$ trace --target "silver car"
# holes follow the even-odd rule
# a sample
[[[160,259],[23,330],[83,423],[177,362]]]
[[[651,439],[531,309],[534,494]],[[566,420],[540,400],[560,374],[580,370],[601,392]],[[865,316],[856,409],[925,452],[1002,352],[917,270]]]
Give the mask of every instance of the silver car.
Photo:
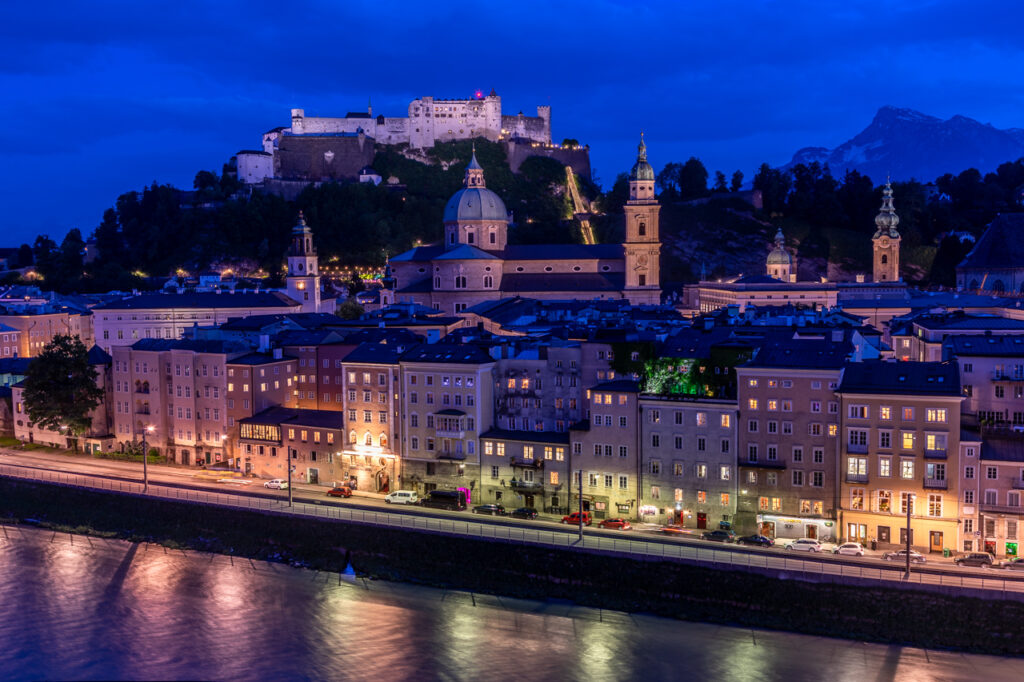
[[[907,556],[907,550],[903,549],[895,552],[888,552],[882,555],[882,559],[889,561],[895,561],[906,562]],[[918,552],[911,550],[910,553],[910,559],[912,563],[926,563],[926,558]]]
[[[288,489],[288,484],[287,480],[283,479],[272,479],[264,483],[264,488],[275,489]]]
[[[857,542],[846,542],[834,548],[833,553],[841,555],[864,556],[865,550],[861,544]]]
[[[823,548],[820,542],[815,539],[809,538],[802,538],[793,542],[786,546],[786,549],[800,551],[815,552],[813,553],[821,552]]]

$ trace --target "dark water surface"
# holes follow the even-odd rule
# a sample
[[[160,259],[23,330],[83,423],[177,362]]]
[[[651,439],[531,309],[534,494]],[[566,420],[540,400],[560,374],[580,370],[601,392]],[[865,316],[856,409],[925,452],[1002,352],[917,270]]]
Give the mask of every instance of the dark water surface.
[[[1024,680],[1024,660],[961,654],[676,621],[640,615],[363,580],[349,581],[338,575],[228,557],[165,549],[161,546],[95,539],[15,526],[0,526],[0,679],[422,680],[672,680]]]

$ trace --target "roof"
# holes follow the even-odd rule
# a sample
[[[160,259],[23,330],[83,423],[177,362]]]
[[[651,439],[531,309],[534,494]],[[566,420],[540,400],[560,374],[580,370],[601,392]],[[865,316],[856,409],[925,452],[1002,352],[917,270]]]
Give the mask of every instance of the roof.
[[[415,261],[430,261],[438,255],[443,254],[444,247],[440,244],[429,244],[431,245],[418,246],[411,249],[400,254],[390,257],[392,263],[398,262]]]
[[[26,375],[28,366],[31,362],[33,358],[26,358],[19,357],[15,358],[4,358],[0,359],[0,374]]]
[[[518,441],[551,444],[559,444],[568,445],[569,441],[569,432],[563,432],[511,431],[513,430],[491,429],[480,435],[480,439],[485,439],[509,441]]]
[[[252,366],[270,364],[297,359],[292,356],[286,355],[276,359],[272,354],[256,353],[250,353],[243,356],[232,359],[226,364],[237,365],[247,365]]]
[[[449,200],[445,207],[443,219],[444,223],[472,220],[488,220],[508,223],[508,213],[502,199],[494,192],[484,187],[464,187],[456,192]]]
[[[577,292],[618,292],[623,290],[625,283],[624,273],[511,273],[502,275],[500,290],[505,293],[549,292],[554,291]]]
[[[622,392],[639,393],[639,382],[632,380],[627,380],[623,379],[619,380],[608,381],[595,385],[592,390],[597,391]]]
[[[239,423],[272,424],[280,425],[285,424],[325,428],[344,429],[345,412],[339,411],[312,410],[280,407],[272,407],[253,416],[239,420]]]
[[[1016,462],[1024,462],[1024,437],[1007,437],[1003,438],[988,436],[984,439],[981,451],[981,460],[988,460],[1005,461]]]
[[[473,260],[477,259],[494,260],[498,260],[497,257],[472,245],[465,244],[461,244],[450,250],[442,253],[434,258],[434,260]]]
[[[443,363],[464,364],[485,364],[495,362],[492,358],[476,346],[467,344],[457,344],[437,343],[435,344],[419,346],[411,349],[401,356],[401,362]]]
[[[913,395],[928,395],[957,397],[961,396],[958,365],[954,362],[864,362],[847,364],[843,371],[838,393],[845,393]]]
[[[445,408],[436,412],[435,414],[441,416],[464,416],[467,414],[464,411],[452,408]]]
[[[184,350],[199,353],[227,353],[242,352],[248,349],[248,345],[235,341],[224,340],[156,339],[141,339],[130,346],[132,350],[157,352],[175,350]]]
[[[1024,268],[1024,241],[1020,236],[1024,230],[1024,213],[999,214],[988,226],[978,241],[958,267],[968,269],[993,269]],[[983,284],[981,288],[990,288]]]
[[[282,346],[313,346],[339,344],[344,342],[343,337],[335,331],[327,330],[317,330],[313,331],[299,330],[286,330],[278,333],[274,336],[275,344]]]
[[[300,304],[281,292],[212,293],[195,292],[182,294],[172,293],[150,293],[137,295],[98,305],[93,310],[161,309],[188,308],[262,308],[300,307]]]
[[[343,363],[380,364],[394,365],[398,363],[404,349],[393,344],[371,343],[362,343],[344,357]]]
[[[953,335],[945,338],[945,344],[951,354],[955,356],[969,356],[1024,357],[1024,335]]]
[[[853,345],[846,341],[836,343],[829,340],[806,340],[788,339],[781,342],[774,342],[764,346],[755,354],[754,358],[743,366],[749,368],[829,369],[838,370],[842,368],[854,350]]]
[[[112,363],[112,357],[97,345],[93,345],[89,350],[87,354],[88,361],[90,365],[106,365]]]
[[[539,260],[562,259],[582,260],[605,259],[622,259],[624,255],[624,248],[622,244],[597,244],[593,245],[575,244],[525,244],[523,245],[510,245],[497,254],[506,260]]]

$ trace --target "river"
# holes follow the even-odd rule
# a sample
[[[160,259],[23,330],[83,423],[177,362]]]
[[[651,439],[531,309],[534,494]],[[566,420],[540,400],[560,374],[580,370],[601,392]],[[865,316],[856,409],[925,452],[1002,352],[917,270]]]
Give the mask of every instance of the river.
[[[744,680],[1021,680],[1024,661],[686,622],[551,602],[536,602],[361,579],[264,562],[57,533],[36,528],[0,525],[0,677],[7,680],[66,679],[351,680]]]

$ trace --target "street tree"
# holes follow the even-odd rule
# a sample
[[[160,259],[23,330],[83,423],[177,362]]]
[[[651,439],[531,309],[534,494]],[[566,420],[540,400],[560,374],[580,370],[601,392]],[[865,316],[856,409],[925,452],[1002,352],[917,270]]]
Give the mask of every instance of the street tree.
[[[23,400],[28,417],[33,423],[50,430],[67,432],[73,440],[87,431],[91,423],[91,411],[103,400],[103,390],[95,383],[99,373],[89,363],[87,349],[77,336],[65,335],[56,335],[40,354],[29,363],[24,381]]]

